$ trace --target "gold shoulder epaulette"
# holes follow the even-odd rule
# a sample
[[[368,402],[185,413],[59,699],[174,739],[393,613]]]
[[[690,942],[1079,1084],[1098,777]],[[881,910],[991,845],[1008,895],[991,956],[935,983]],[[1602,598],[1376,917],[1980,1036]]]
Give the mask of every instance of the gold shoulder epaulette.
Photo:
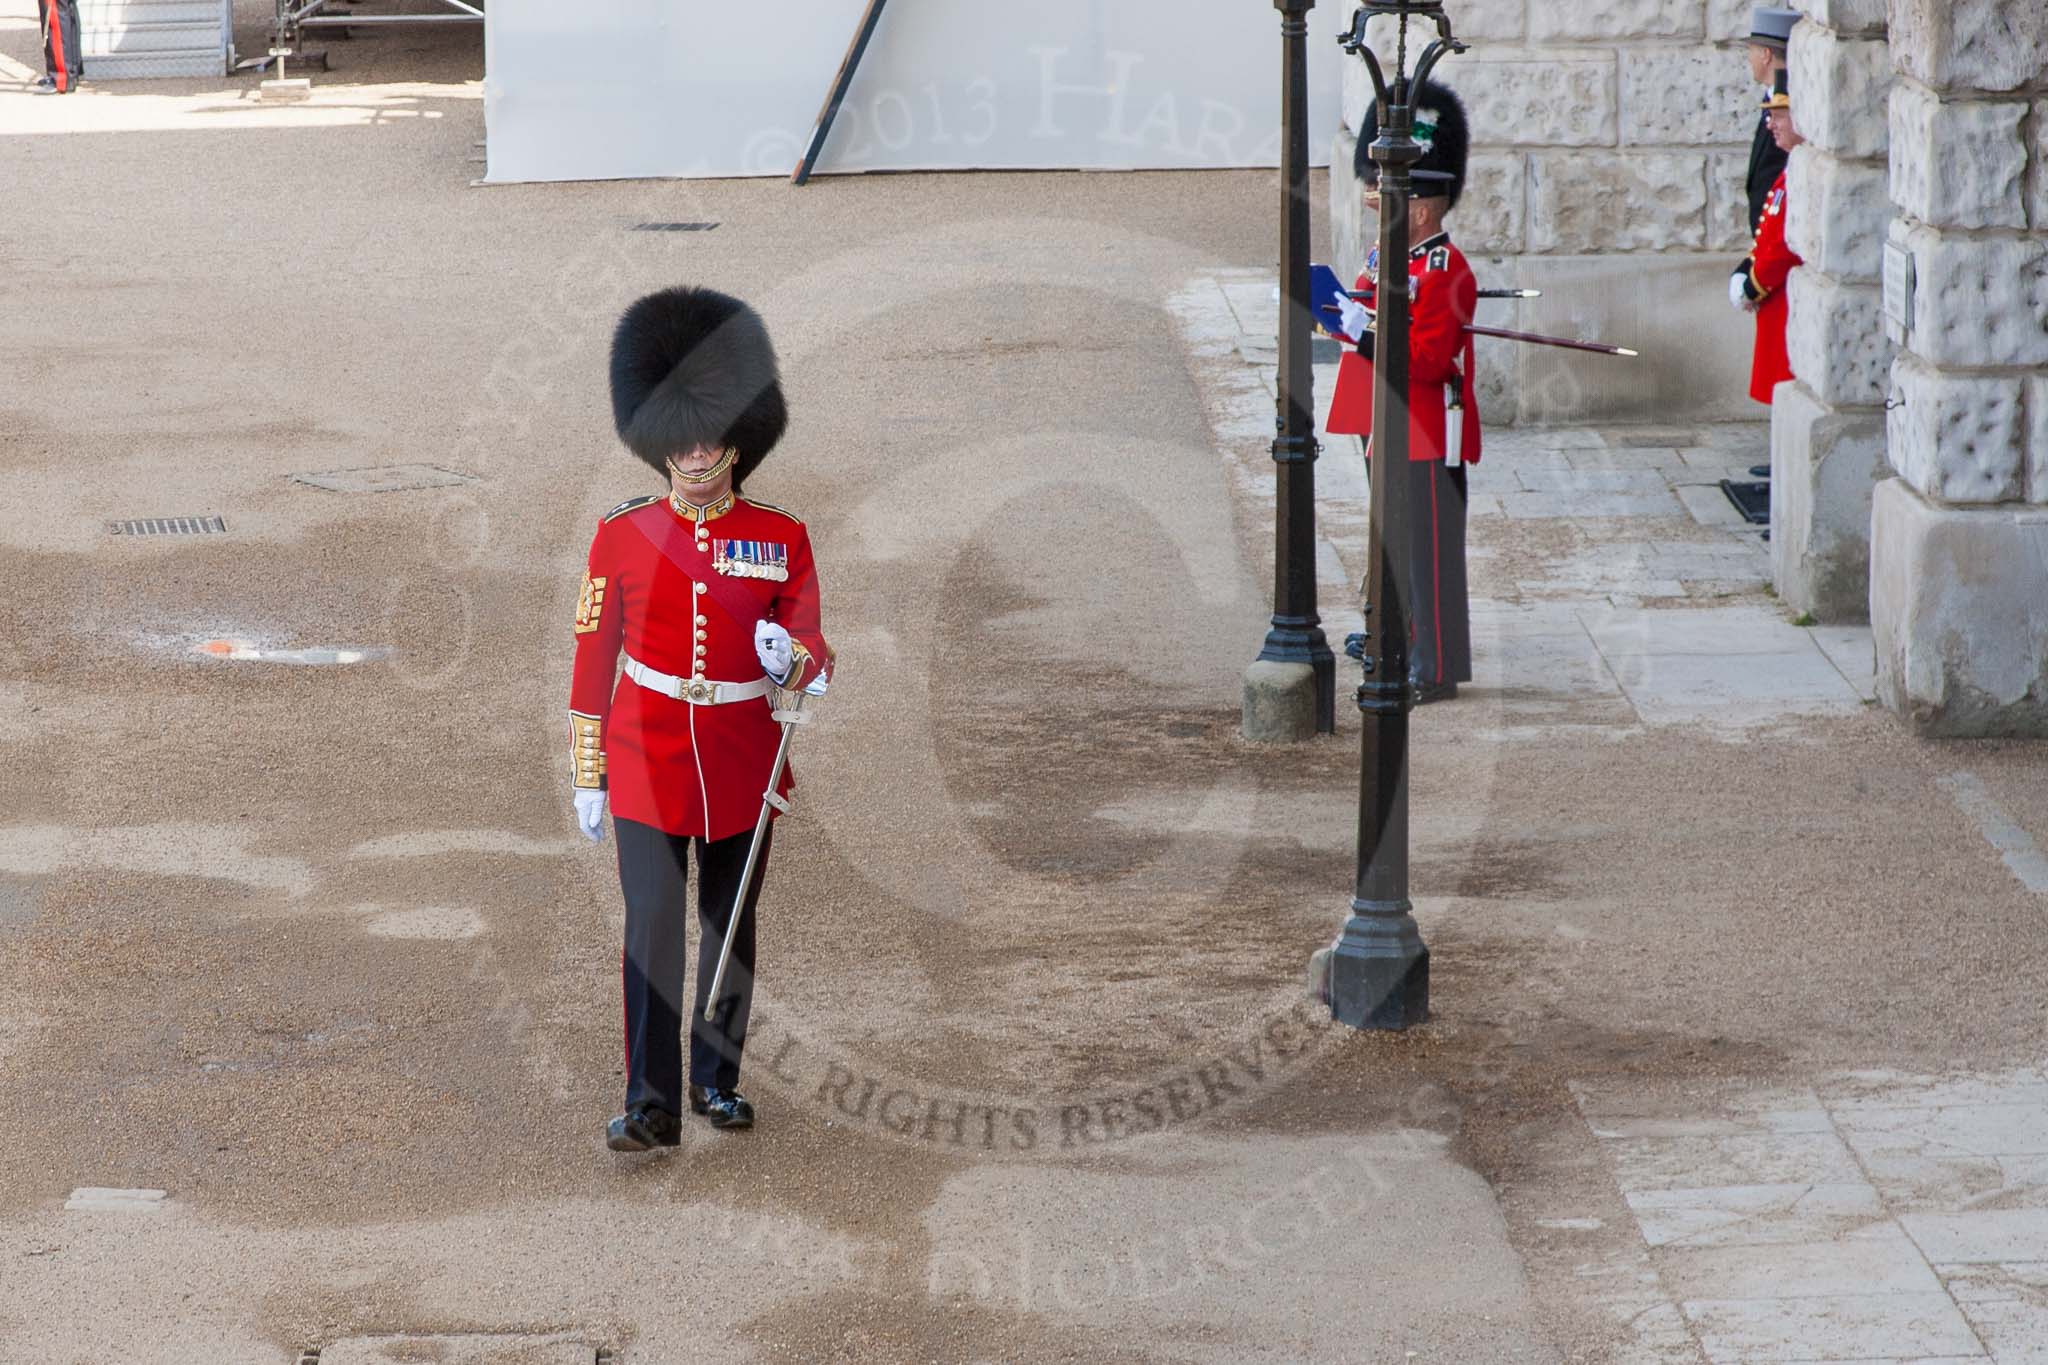
[[[661,501],[661,495],[656,494],[630,499],[616,507],[602,517],[601,521],[608,522],[626,513],[649,504]]]
[[[751,498],[744,498],[749,505],[781,515],[800,525],[804,524],[801,518],[786,509]]]

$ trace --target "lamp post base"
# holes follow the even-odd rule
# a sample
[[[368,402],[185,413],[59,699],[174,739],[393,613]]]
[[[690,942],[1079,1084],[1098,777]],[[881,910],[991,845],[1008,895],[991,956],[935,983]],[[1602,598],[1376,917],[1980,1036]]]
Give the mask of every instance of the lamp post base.
[[[1352,913],[1327,958],[1329,1002],[1333,1019],[1356,1029],[1401,1030],[1426,1022],[1429,1011],[1429,954],[1406,900],[1385,905],[1354,900]]]
[[[1309,691],[1312,734],[1329,734],[1335,732],[1335,657],[1320,624],[1306,624],[1297,618],[1276,619],[1256,660],[1246,674],[1247,700],[1247,738],[1264,738],[1251,733],[1249,710],[1255,678],[1269,688],[1279,678],[1304,678]],[[1299,666],[1304,673],[1280,672],[1281,668],[1291,670]],[[1278,666],[1262,671],[1260,665]]]
[[[1253,743],[1294,743],[1312,739],[1317,733],[1317,680],[1312,667],[1306,663],[1286,663],[1258,660],[1248,666],[1243,677],[1242,737]]]

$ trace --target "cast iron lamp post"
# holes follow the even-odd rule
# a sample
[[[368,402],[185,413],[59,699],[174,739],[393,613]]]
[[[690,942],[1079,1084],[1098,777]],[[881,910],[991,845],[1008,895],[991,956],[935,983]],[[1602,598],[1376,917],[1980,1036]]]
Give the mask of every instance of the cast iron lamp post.
[[[1380,203],[1370,484],[1371,506],[1363,670],[1356,703],[1364,714],[1355,889],[1346,923],[1327,963],[1332,1018],[1356,1028],[1398,1030],[1423,1022],[1428,1016],[1429,956],[1409,902],[1408,719],[1414,700],[1408,673],[1408,626],[1403,604],[1411,522],[1404,471],[1409,457],[1408,402],[1410,294],[1408,266],[1411,169],[1422,154],[1412,135],[1412,96],[1442,56],[1465,48],[1452,34],[1441,0],[1365,0],[1342,44],[1365,61],[1375,85],[1379,131],[1369,155],[1378,166]],[[1377,14],[1398,20],[1397,58],[1390,80],[1365,40],[1368,21]],[[1409,75],[1406,70],[1408,21],[1413,17],[1433,21],[1436,32]]]
[[[1316,560],[1314,540],[1314,462],[1318,451],[1313,429],[1312,324],[1309,278],[1310,231],[1306,17],[1316,0],[1273,0],[1282,17],[1282,242],[1279,268],[1282,294],[1279,326],[1276,434],[1271,453],[1276,465],[1276,521],[1274,610],[1259,661],[1309,665],[1313,671],[1317,733],[1335,732],[1335,659],[1321,626],[1316,604]]]

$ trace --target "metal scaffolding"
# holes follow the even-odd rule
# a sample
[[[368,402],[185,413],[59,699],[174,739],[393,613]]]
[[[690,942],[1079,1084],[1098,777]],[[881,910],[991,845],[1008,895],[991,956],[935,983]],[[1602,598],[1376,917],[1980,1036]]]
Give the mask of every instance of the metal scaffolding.
[[[486,14],[480,4],[467,3],[463,0],[431,0],[442,9],[428,12],[364,12],[355,7],[362,0],[276,0],[275,47],[296,49],[300,32],[309,29],[411,24],[482,24]]]

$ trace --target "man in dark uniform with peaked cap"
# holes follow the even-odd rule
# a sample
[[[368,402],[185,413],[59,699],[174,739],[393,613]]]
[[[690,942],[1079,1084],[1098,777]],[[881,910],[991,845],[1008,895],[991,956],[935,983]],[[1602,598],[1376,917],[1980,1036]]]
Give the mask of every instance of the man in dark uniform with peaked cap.
[[[754,978],[754,909],[768,860],[765,845],[737,925],[732,913],[780,735],[769,701],[773,687],[799,690],[819,677],[829,656],[820,629],[817,579],[805,524],[782,509],[742,497],[741,486],[779,440],[788,421],[774,351],[759,314],[738,299],[706,289],[676,288],[642,298],[625,312],[614,337],[610,381],[618,433],[629,449],[666,478],[667,492],[628,500],[600,519],[578,599],[570,720],[575,806],[584,833],[601,840],[607,804],[613,819],[626,912],[623,982],[627,1081],[624,1111],[608,1125],[607,1145],[622,1152],[677,1145],[683,1106],[723,1129],[751,1126],[754,1110],[737,1088]],[[688,859],[695,850],[700,938],[685,1083],[681,1039]],[[711,1023],[703,1018],[715,965],[726,934],[733,934],[731,964]],[[786,799],[794,779],[785,771],[778,794]]]

